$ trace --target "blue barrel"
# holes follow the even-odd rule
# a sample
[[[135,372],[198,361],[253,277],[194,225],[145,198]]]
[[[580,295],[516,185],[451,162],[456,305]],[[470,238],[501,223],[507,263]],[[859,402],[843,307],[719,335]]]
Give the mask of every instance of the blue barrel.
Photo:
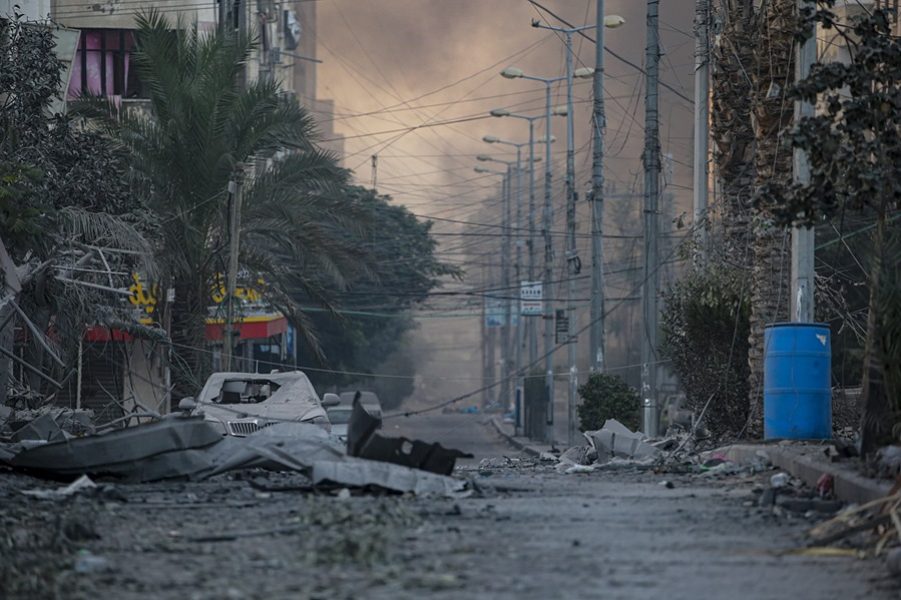
[[[764,395],[764,439],[830,439],[832,435],[831,350],[830,330],[825,324],[794,323],[782,323],[769,326],[765,329]]]

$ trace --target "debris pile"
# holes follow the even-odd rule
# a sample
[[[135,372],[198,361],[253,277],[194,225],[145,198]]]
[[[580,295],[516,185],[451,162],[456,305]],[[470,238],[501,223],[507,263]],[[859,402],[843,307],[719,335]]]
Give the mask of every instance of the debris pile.
[[[0,442],[0,462],[18,470],[54,478],[88,475],[95,477],[112,476],[128,482],[146,482],[177,478],[200,480],[231,471],[255,468],[299,472],[311,480],[313,486],[340,486],[359,489],[375,489],[401,493],[459,496],[468,493],[466,482],[448,476],[453,470],[456,458],[470,455],[416,440],[386,438],[375,433],[364,409],[357,403],[354,410],[362,411],[359,423],[350,422],[358,435],[352,439],[354,452],[349,454],[335,437],[316,425],[299,422],[276,423],[244,437],[225,436],[212,424],[201,416],[182,414],[171,415],[154,422],[77,438],[59,429],[60,419],[48,413],[26,425],[32,435],[27,443],[15,441]],[[59,494],[68,495],[90,485],[83,478],[77,487],[60,489]]]
[[[586,473],[601,469],[632,468],[651,468],[665,458],[661,446],[670,446],[674,440],[668,439],[651,444],[642,434],[631,431],[616,419],[608,419],[600,430],[582,433],[588,445],[571,447],[559,457],[556,467],[557,471],[565,474]]]
[[[877,556],[886,555],[888,568],[896,575],[901,575],[901,480],[900,478],[889,495],[861,505],[851,505],[830,519],[819,524],[810,530],[811,546],[821,548],[840,544],[859,553]]]
[[[25,409],[15,410],[6,406],[0,406],[0,441],[20,442],[24,440],[31,440],[49,442],[60,441],[77,437],[94,434],[96,430],[93,421],[94,416],[93,411],[47,406],[37,409]]]

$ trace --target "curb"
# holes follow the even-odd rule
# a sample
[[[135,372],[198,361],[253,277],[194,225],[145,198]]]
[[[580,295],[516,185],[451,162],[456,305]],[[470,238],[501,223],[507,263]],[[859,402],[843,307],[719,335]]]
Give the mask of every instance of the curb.
[[[506,440],[510,444],[521,451],[531,456],[536,457],[540,456],[540,451],[506,432],[498,421],[496,417],[492,417],[490,420],[498,434]]]
[[[839,463],[827,463],[804,454],[804,450],[811,450],[807,447],[783,448],[777,446],[746,444],[735,444],[714,451],[735,462],[742,463],[750,462],[763,455],[775,466],[804,481],[807,485],[814,487],[821,476],[825,474],[832,475],[834,482],[834,494],[841,500],[861,504],[884,497],[890,493],[891,483],[866,478],[853,471],[846,465]]]

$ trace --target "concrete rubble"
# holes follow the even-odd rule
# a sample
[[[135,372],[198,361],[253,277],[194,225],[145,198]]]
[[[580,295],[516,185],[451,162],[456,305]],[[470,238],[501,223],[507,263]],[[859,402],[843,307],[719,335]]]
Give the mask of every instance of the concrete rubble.
[[[615,419],[608,419],[600,430],[582,433],[588,445],[570,447],[559,457],[556,470],[564,474],[587,473],[602,468],[606,469],[617,468],[650,467],[663,457],[661,450],[647,441],[643,435],[632,431]]]
[[[308,477],[314,486],[338,486],[395,492],[459,497],[469,492],[465,481],[392,461],[350,456],[335,438],[316,425],[295,422],[277,423],[245,437],[224,436],[203,417],[178,414],[150,423],[83,437],[50,435],[48,439],[11,440],[0,443],[0,463],[21,471],[52,478],[83,476],[76,483],[56,491],[35,491],[34,496],[48,498],[67,496],[93,484],[86,476],[100,477],[111,476],[126,482],[147,482],[175,479],[203,480],[227,472],[257,468],[279,471],[296,471]],[[427,465],[437,464],[443,472],[453,470],[453,458],[464,453],[442,449],[444,454],[435,454],[433,446],[417,441],[418,447],[432,448],[431,459],[422,461]],[[44,422],[47,417],[43,414],[35,421]]]

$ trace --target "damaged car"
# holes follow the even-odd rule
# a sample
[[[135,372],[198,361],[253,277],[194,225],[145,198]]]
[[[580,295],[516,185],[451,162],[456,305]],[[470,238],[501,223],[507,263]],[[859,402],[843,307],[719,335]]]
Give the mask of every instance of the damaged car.
[[[321,400],[305,374],[299,371],[263,374],[255,373],[216,373],[210,376],[197,398],[184,398],[179,405],[182,410],[188,410],[197,415],[203,415],[206,420],[216,425],[223,435],[244,437],[270,425],[281,422],[301,422],[315,424],[330,432],[331,427],[326,408],[340,404],[339,396],[326,393]]]

